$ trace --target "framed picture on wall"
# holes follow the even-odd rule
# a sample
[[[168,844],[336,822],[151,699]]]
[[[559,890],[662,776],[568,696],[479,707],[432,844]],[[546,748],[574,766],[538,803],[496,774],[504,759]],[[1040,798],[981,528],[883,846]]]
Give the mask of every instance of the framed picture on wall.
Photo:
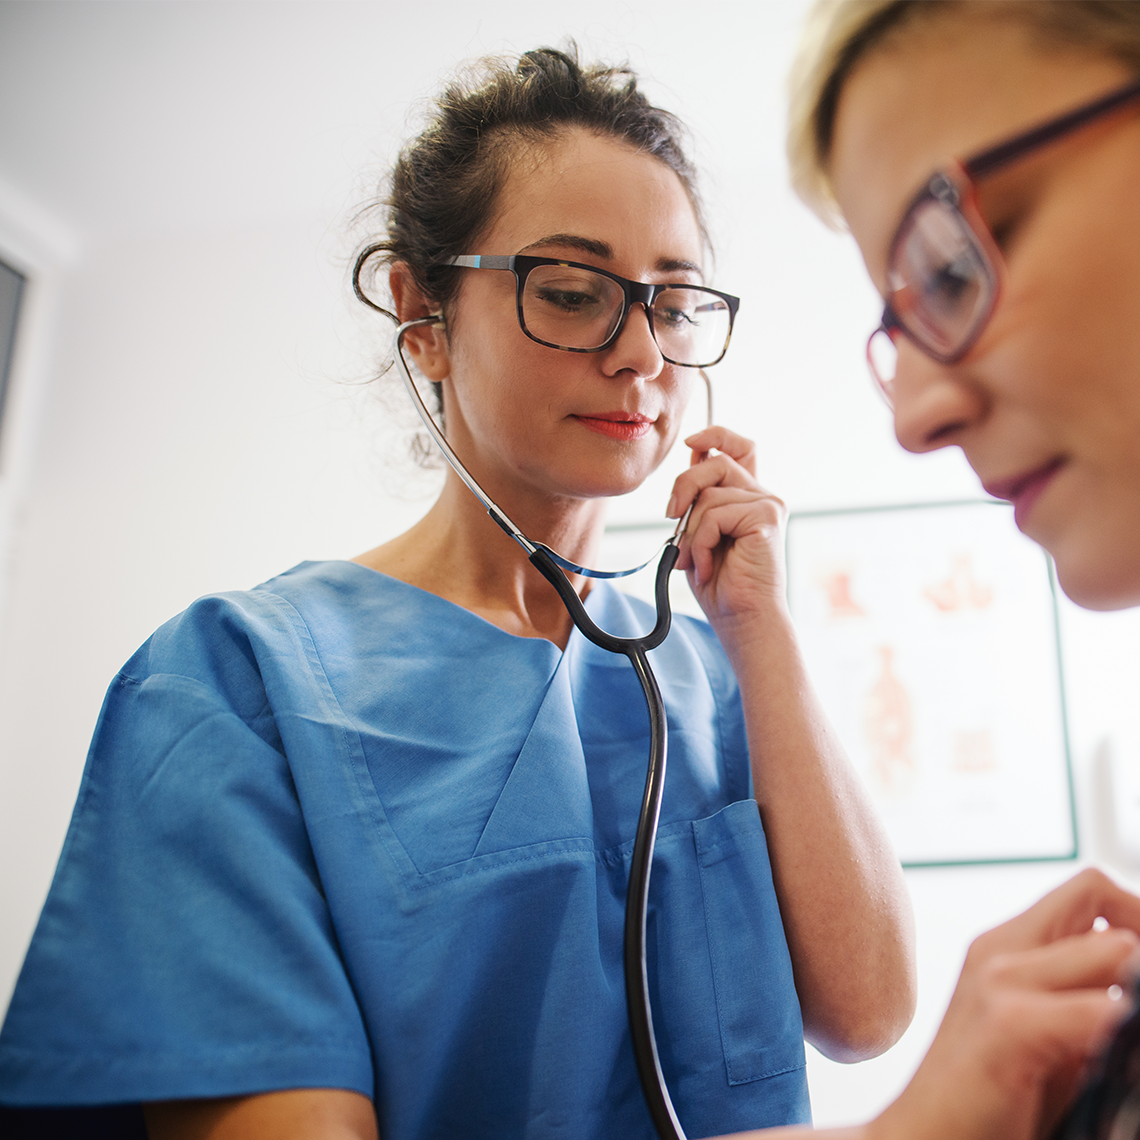
[[[1017,531],[1008,505],[989,501],[794,514],[788,522],[789,601],[808,666],[820,698],[880,814],[905,866],[920,866],[1075,858],[1077,843],[1052,566],[1040,549]]]

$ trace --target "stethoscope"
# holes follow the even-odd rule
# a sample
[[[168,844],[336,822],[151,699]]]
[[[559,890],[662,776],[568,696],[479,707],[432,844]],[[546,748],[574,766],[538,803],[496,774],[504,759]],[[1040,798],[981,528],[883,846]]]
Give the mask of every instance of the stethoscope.
[[[1050,1140],[1136,1140],[1140,1135],[1140,1006],[1140,979],[1133,979],[1127,989],[1135,1010],[1119,1027],[1094,1069],[1092,1077],[1050,1136]]]
[[[666,772],[667,730],[664,702],[646,654],[664,641],[672,624],[668,580],[679,556],[679,544],[694,506],[688,508],[662,550],[655,581],[656,622],[651,631],[638,637],[619,637],[606,632],[591,619],[565,571],[601,580],[625,577],[649,565],[652,559],[630,570],[598,571],[575,564],[545,545],[531,541],[483,489],[455,454],[425,403],[405,360],[402,341],[410,329],[444,323],[441,313],[401,323],[397,315],[375,303],[360,285],[364,265],[383,247],[371,246],[360,253],[353,271],[353,290],[360,301],[390,319],[396,325],[394,363],[424,426],[452,469],[482,504],[493,521],[525,550],[529,560],[557,591],[577,629],[597,647],[629,658],[646,697],[650,723],[650,746],[646,782],[634,841],[624,920],[623,959],[629,1025],[639,1078],[656,1131],[662,1140],[686,1140],[672,1103],[660,1065],[650,1007],[646,958],[646,920],[650,877]],[[709,424],[712,420],[711,385],[703,369],[699,372],[706,386]]]

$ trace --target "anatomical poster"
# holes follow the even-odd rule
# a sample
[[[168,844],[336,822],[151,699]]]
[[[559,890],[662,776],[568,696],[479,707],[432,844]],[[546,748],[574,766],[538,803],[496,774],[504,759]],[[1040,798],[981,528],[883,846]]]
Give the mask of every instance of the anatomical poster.
[[[1048,559],[1016,529],[1011,509],[994,501],[793,514],[788,535],[789,600],[812,680],[905,865],[917,865],[1072,858],[1077,847],[1059,655],[1055,598]]]

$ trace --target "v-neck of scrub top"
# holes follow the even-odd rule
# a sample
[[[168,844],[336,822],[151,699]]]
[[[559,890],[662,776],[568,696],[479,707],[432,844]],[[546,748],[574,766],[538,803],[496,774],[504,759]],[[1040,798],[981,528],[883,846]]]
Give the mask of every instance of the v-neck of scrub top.
[[[564,651],[545,638],[522,638],[435,594],[354,562],[303,563],[259,588],[294,600],[317,637],[321,665],[343,709],[360,728],[365,756],[389,824],[419,874],[430,873],[475,857],[551,840],[591,838],[602,849],[629,842],[629,820],[636,820],[648,757],[648,711],[629,660],[593,645],[574,627]],[[584,599],[588,614],[603,628],[626,637],[652,627],[651,610],[601,582]],[[637,741],[613,741],[590,710],[620,699]],[[349,619],[353,627],[338,639],[335,628]],[[439,803],[438,826],[431,826],[434,799]],[[311,589],[305,580],[316,576],[321,588]]]

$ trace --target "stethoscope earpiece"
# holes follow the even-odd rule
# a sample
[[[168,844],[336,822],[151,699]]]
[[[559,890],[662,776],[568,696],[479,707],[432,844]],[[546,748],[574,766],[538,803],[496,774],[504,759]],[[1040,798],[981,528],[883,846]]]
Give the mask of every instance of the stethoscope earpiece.
[[[362,284],[362,277],[366,264],[378,253],[385,252],[385,245],[378,243],[374,243],[363,250],[358,256],[354,265],[352,276],[353,291],[358,300],[372,309],[389,318],[397,327],[401,324],[396,314],[374,301],[365,290]]]

